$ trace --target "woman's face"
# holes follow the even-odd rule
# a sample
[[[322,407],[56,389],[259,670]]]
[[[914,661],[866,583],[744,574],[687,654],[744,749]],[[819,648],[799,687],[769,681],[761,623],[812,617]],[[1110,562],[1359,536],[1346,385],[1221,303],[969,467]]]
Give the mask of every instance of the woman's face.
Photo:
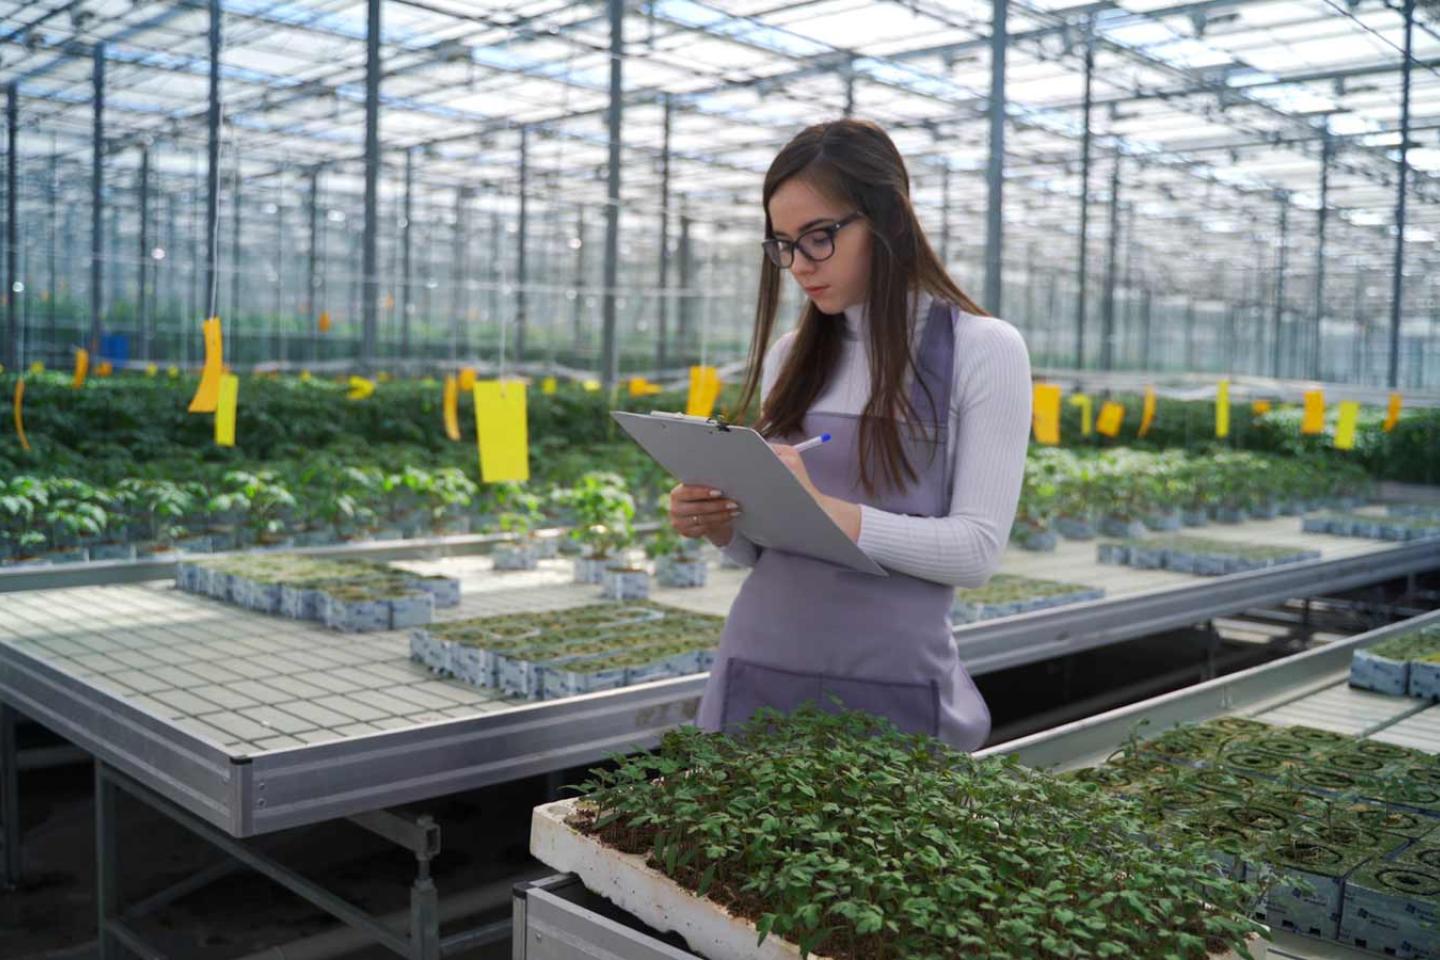
[[[834,234],[834,254],[818,263],[812,262],[797,246],[789,271],[807,295],[823,313],[839,314],[848,306],[866,301],[868,293],[871,247],[871,237],[864,219],[853,220]],[[827,198],[800,177],[792,177],[781,185],[771,197],[768,208],[774,237],[792,242],[808,231],[830,225],[857,212]]]

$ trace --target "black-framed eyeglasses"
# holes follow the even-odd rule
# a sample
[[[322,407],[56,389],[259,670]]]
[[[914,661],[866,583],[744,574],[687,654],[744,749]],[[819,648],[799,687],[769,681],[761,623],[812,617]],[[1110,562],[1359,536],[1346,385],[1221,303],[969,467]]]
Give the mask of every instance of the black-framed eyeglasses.
[[[863,215],[857,211],[831,224],[806,231],[793,241],[770,237],[760,241],[766,255],[777,267],[787,268],[792,265],[796,248],[812,263],[819,263],[832,257],[835,251],[835,236],[841,229]]]

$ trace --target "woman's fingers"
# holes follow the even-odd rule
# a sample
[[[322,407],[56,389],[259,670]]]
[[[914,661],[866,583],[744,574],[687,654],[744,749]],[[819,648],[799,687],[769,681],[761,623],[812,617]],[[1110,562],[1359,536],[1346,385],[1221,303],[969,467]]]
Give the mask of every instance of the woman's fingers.
[[[672,489],[670,500],[670,518],[673,529],[686,536],[697,537],[722,530],[740,511],[736,502],[724,497],[721,491],[705,486],[681,484]]]

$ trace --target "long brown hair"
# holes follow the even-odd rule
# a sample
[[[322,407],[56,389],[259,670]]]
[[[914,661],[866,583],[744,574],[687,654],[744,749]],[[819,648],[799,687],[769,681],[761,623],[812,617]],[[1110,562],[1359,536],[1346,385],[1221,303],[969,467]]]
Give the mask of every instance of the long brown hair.
[[[809,126],[793,138],[774,159],[764,179],[765,237],[774,235],[768,205],[780,185],[797,176],[832,201],[844,203],[864,215],[856,225],[872,234],[868,298],[870,395],[861,418],[859,439],[860,477],[866,492],[875,495],[874,463],[888,483],[903,487],[917,477],[904,452],[897,420],[919,420],[906,390],[906,375],[913,367],[908,316],[910,291],[924,291],[971,314],[988,315],[955,284],[927,241],[910,201],[908,173],[901,155],[888,135],[873,122],[845,119]],[[754,427],[765,436],[784,436],[800,431],[804,416],[829,381],[841,351],[844,323],[807,301],[786,361]],[[746,379],[739,400],[739,416],[746,416],[760,384],[763,363],[773,331],[782,282],[780,269],[762,255],[760,285]]]

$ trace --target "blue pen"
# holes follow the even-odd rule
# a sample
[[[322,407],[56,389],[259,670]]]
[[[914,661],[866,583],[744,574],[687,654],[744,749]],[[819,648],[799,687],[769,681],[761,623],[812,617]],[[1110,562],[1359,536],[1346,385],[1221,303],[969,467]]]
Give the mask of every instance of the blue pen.
[[[803,452],[811,448],[830,441],[832,436],[828,433],[824,433],[820,435],[796,444],[793,448],[797,453]]]

